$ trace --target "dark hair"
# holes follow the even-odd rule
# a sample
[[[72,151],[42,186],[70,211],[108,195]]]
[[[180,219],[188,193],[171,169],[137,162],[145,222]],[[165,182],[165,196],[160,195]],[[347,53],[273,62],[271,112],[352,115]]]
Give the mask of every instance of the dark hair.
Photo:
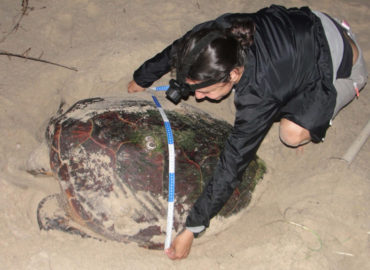
[[[231,27],[225,30],[217,28],[208,28],[187,34],[184,38],[176,42],[172,51],[171,62],[172,69],[178,72],[180,67],[184,65],[189,54],[196,45],[198,41],[207,35],[212,32],[218,32],[217,37],[204,47],[194,59],[194,61],[190,66],[189,70],[186,76],[187,78],[198,81],[204,81],[213,80],[219,82],[226,82],[230,80],[230,72],[235,68],[245,65],[247,50],[253,43],[255,28],[253,21],[249,20],[233,22]]]

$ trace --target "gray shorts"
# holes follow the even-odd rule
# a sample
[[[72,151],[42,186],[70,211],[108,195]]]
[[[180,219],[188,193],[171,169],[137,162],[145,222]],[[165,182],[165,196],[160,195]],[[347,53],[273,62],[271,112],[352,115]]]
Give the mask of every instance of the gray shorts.
[[[342,39],[337,28],[331,20],[324,14],[314,10],[315,15],[319,17],[321,21],[329,44],[333,66],[333,83],[337,91],[337,95],[336,104],[332,119],[336,116],[339,111],[352,101],[359,91],[363,89],[367,82],[368,76],[366,65],[361,48],[359,46],[351,29],[346,29],[348,34],[357,46],[359,53],[358,59],[352,68],[351,74],[349,78],[342,79],[337,79],[336,75],[343,56],[343,44],[337,41]],[[340,20],[333,18],[340,24],[342,24]]]

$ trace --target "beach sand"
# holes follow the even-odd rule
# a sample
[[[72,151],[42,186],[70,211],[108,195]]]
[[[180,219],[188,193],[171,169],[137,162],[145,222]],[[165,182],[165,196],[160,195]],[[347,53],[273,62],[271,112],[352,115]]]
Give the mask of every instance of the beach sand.
[[[235,0],[223,1],[213,0],[133,1],[63,0],[29,0],[27,12],[22,16],[22,1],[2,0],[0,4],[0,50],[47,60],[70,67],[76,67],[78,71],[30,60],[0,55],[0,264],[0,269],[90,269],[264,269],[351,270],[370,269],[370,140],[365,144],[350,166],[341,158],[370,119],[370,90],[368,85],[357,98],[337,116],[328,132],[324,143],[307,145],[299,152],[282,145],[278,137],[278,125],[273,125],[258,152],[267,164],[268,172],[257,187],[250,205],[225,226],[215,219],[204,236],[195,240],[189,257],[182,261],[170,261],[162,251],[147,250],[132,244],[98,241],[56,231],[40,231],[36,219],[36,211],[39,201],[47,195],[59,192],[58,182],[53,177],[34,177],[25,171],[29,168],[48,167],[48,154],[39,147],[45,143],[44,134],[49,118],[55,114],[61,102],[71,105],[82,98],[115,96],[132,99],[149,99],[148,93],[129,95],[126,86],[135,70],[142,62],[161,50],[196,24],[212,19],[226,12],[252,12],[274,3],[291,7],[307,5],[348,21],[356,34],[366,60],[370,64],[370,2],[366,0],[311,0],[299,1]],[[219,104],[196,102],[192,97],[186,102],[194,105],[216,117],[233,123],[235,109],[231,96]],[[157,93],[164,108],[172,108],[162,93]],[[170,76],[166,75],[156,85],[167,84]]]

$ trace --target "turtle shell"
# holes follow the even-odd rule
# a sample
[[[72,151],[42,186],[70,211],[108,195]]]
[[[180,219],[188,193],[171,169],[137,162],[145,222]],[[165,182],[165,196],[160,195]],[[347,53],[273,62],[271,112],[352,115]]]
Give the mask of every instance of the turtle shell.
[[[168,178],[168,148],[165,128],[159,112],[152,102],[120,100],[112,98],[94,98],[80,101],[63,114],[51,120],[47,130],[50,148],[50,165],[60,184],[62,204],[68,217],[81,226],[104,238],[124,242],[135,242],[142,246],[150,248],[162,248],[165,236],[167,212]],[[211,178],[226,139],[232,126],[197,110],[184,108],[166,112],[173,131],[176,161],[175,165],[176,180],[174,226],[175,231],[181,230],[189,209],[201,193],[206,182]],[[227,217],[237,212],[249,203],[252,190],[265,171],[264,163],[256,157],[248,168],[241,184],[218,215]]]

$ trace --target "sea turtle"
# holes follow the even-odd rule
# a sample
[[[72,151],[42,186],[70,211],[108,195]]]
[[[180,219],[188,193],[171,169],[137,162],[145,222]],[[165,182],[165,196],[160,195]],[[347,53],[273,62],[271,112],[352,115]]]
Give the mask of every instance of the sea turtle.
[[[168,184],[168,151],[166,133],[161,116],[153,102],[147,101],[119,100],[115,98],[92,98],[79,101],[64,113],[51,119],[46,134],[50,151],[50,164],[53,174],[58,180],[62,193],[44,198],[38,206],[37,217],[40,229],[58,229],[82,235],[125,242],[136,242],[140,246],[155,249],[162,249],[166,227]],[[231,127],[226,122],[215,119],[204,113],[188,107],[183,107],[179,110],[165,111],[173,129],[176,161],[176,181],[174,227],[175,232],[181,230],[188,210],[202,191],[203,186],[211,176]],[[244,175],[244,180],[219,214],[226,217],[238,211],[249,203],[252,191],[265,172],[265,167],[262,161],[256,157]]]

